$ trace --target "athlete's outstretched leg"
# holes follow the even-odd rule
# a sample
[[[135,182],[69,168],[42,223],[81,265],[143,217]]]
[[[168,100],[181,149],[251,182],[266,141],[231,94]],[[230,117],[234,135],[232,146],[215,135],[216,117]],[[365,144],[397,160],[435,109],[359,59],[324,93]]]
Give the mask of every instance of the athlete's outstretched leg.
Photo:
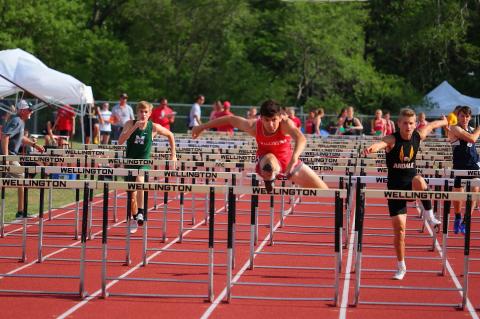
[[[269,192],[273,190],[273,184],[276,177],[281,171],[281,167],[279,162],[275,156],[271,153],[263,155],[259,162],[258,167],[257,173],[264,179],[265,187]]]
[[[393,278],[397,280],[402,280],[406,273],[406,267],[404,259],[405,257],[405,238],[406,220],[407,214],[400,214],[392,217],[392,223],[394,234],[394,245],[396,253],[397,259],[398,269]]]
[[[438,228],[441,223],[438,219],[434,216],[433,211],[431,200],[422,200],[421,202],[423,206],[424,210],[424,215],[427,222],[428,222],[434,227]],[[413,178],[412,183],[412,190],[417,191],[424,191],[428,190],[428,186],[425,181],[423,177],[419,175],[418,175]]]
[[[308,166],[304,164],[301,163],[297,164],[302,166],[297,170],[299,171],[294,172],[292,176],[291,175],[291,180],[296,184],[303,188],[309,188],[328,189],[328,187],[324,181]]]

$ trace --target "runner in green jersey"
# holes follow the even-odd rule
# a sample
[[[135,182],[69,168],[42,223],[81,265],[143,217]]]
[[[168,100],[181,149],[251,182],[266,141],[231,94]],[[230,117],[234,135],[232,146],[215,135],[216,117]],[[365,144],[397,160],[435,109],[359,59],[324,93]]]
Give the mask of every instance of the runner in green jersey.
[[[126,158],[135,159],[149,159],[150,157],[152,143],[153,139],[157,134],[165,136],[168,138],[171,150],[171,160],[176,162],[176,152],[174,134],[160,125],[156,124],[149,120],[152,110],[152,106],[149,102],[142,101],[137,106],[137,120],[131,120],[126,123],[118,140],[119,145],[127,142],[126,153]],[[144,212],[143,191],[135,191],[132,195],[132,217],[130,231],[133,233],[137,231],[139,225],[143,225],[144,217]],[[124,168],[143,169],[150,169],[149,165],[129,165]],[[144,176],[137,176],[135,182],[144,182]],[[175,164],[170,167],[174,168]]]

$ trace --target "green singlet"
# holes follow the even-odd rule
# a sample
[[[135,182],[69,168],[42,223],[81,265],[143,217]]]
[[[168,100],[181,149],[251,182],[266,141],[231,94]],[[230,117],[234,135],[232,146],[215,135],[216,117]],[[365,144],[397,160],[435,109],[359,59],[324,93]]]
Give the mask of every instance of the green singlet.
[[[153,139],[152,136],[153,122],[148,120],[146,128],[142,130],[138,128],[131,134],[127,141],[126,154],[126,158],[133,159],[150,159],[152,143]],[[144,169],[150,169],[150,165],[126,165],[125,168]],[[135,126],[136,120],[133,123]]]

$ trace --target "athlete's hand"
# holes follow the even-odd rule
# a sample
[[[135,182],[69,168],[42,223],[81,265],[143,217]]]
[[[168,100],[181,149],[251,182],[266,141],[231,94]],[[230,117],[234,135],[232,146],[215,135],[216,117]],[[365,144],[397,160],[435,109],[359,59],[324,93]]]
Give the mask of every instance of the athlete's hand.
[[[139,121],[135,122],[135,126],[134,127],[135,129],[139,128],[141,129],[145,127],[147,122],[148,121],[143,121],[137,120]]]
[[[295,165],[298,161],[299,160],[291,160],[288,164],[285,170],[285,176],[287,176],[287,178],[290,178],[292,175]]]
[[[204,130],[202,126],[203,125],[199,125],[192,128],[192,138],[195,139],[200,136],[200,135]]]
[[[171,170],[175,170],[177,167],[177,158],[175,153],[172,153],[170,158],[171,162],[170,161],[171,166],[170,168]]]
[[[370,154],[374,152],[374,148],[372,144],[371,146],[367,147],[362,151],[361,155],[365,156],[365,157]]]

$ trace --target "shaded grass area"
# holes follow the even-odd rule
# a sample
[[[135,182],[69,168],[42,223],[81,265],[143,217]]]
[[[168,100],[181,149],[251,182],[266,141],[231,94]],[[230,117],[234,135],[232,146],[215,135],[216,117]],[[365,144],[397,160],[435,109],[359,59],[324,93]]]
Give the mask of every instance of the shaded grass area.
[[[52,209],[60,207],[75,202],[75,190],[54,189],[52,192]],[[8,221],[15,219],[15,215],[17,211],[17,206],[18,194],[17,189],[10,188],[12,189],[6,189],[5,194],[5,220]],[[28,215],[39,215],[40,199],[40,189],[28,189]],[[48,213],[48,189],[46,189],[44,196],[44,214]],[[81,192],[80,197],[81,201],[83,197]]]
[[[14,219],[17,211],[18,199],[18,193],[16,188],[7,188],[5,191],[5,221],[10,221]],[[54,189],[52,192],[52,209],[61,207],[75,202],[76,199],[75,194],[75,190],[61,189]],[[40,189],[28,189],[28,215],[39,215],[40,197]],[[44,214],[48,213],[49,203],[48,189],[46,189],[44,196]],[[80,142],[72,141],[72,149],[83,149],[83,145]],[[83,200],[83,190],[80,193],[80,201]],[[94,190],[94,195],[95,195],[101,192],[100,190]],[[39,178],[38,173],[36,178]]]

